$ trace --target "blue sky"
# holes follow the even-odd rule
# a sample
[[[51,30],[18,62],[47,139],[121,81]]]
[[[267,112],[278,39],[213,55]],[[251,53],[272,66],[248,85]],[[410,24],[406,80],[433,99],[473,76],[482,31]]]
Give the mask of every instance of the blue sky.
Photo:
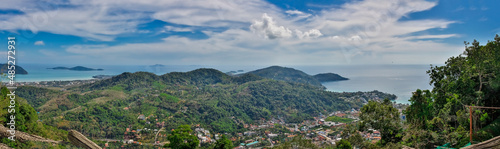
[[[257,0],[234,1],[226,0],[197,1],[187,0],[170,0],[166,1],[154,0],[45,0],[41,1],[29,0],[5,1],[0,7],[0,37],[6,41],[0,43],[0,47],[6,47],[8,36],[15,36],[17,40],[18,64],[29,63],[63,64],[122,65],[138,64],[143,65],[157,64],[174,65],[360,65],[383,64],[442,64],[447,58],[460,54],[463,50],[463,41],[471,41],[475,38],[483,44],[500,32],[500,22],[498,18],[500,1],[490,0],[469,1],[381,0],[358,0],[354,1],[342,0],[277,0],[273,1]],[[5,49],[0,56],[7,58]]]

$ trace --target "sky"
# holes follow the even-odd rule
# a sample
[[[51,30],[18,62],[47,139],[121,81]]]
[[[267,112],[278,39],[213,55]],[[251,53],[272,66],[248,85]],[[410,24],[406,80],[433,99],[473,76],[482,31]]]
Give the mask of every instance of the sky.
[[[500,6],[500,1],[490,0],[443,0],[439,1],[415,0],[275,0],[211,0],[207,1],[191,0],[15,0],[3,1],[0,7],[0,38],[5,42],[0,42],[0,47],[5,47],[0,56],[7,60],[7,36],[16,37],[16,60],[18,64],[26,63],[91,65],[151,65],[155,64],[174,65],[362,65],[385,64],[443,64],[448,58],[462,53],[464,49],[464,41],[472,42],[475,38],[482,44],[494,39],[495,34],[500,34],[500,10],[494,6]]]

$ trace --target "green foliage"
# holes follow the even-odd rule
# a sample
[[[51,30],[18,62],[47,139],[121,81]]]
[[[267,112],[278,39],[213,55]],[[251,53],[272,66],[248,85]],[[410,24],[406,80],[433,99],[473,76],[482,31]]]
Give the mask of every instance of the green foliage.
[[[82,95],[74,93],[67,96],[67,98],[71,101],[77,104],[81,105],[95,98],[101,97],[99,96],[101,95],[93,94],[88,94]]]
[[[198,138],[194,135],[189,125],[182,125],[177,128],[178,129],[173,130],[169,136],[168,137],[169,142],[170,140],[170,144],[167,144],[163,147],[169,147],[173,149],[193,149],[197,147],[199,143],[199,142]]]
[[[233,143],[225,136],[227,135],[222,135],[221,138],[218,138],[220,139],[216,141],[214,149],[232,149],[233,147]]]
[[[335,116],[331,116],[329,117],[328,117],[324,120],[327,121],[337,122],[344,123],[350,123],[355,120],[348,118],[344,118]]]
[[[336,149],[351,149],[353,148],[350,142],[344,139],[342,139],[336,143]]]
[[[352,135],[348,138],[347,139],[348,142],[353,146],[359,147],[363,147],[365,141],[363,137],[358,133],[354,133],[354,135]]]
[[[319,149],[320,147],[314,144],[311,140],[307,139],[305,139],[301,136],[296,136],[291,140],[283,143],[279,145],[272,148],[273,149],[288,149],[292,148],[303,149]],[[326,146],[322,148],[330,148],[332,147]]]
[[[407,119],[408,123],[411,123],[413,128],[414,127],[425,129],[426,127],[426,123],[427,121],[432,119],[433,117],[433,106],[432,95],[430,91],[426,90],[422,91],[418,89],[417,91],[413,93],[413,95],[409,101],[411,102],[411,106],[408,107],[405,112]]]
[[[25,99],[26,99],[29,104],[35,108],[37,108],[44,104],[49,100],[53,97],[49,96],[50,95],[56,95],[58,94],[54,91],[49,89],[43,88],[34,87],[30,86],[21,86],[16,89],[16,94]]]
[[[285,118],[287,122],[296,123],[311,119],[321,113],[358,108],[362,106],[362,102],[350,101],[345,100],[364,96],[365,92],[341,93],[330,92],[308,84],[279,81],[267,79],[251,74],[247,74],[240,76],[230,76],[213,69],[200,69],[184,73],[174,72],[158,76],[154,74],[145,72],[126,73],[107,79],[69,89],[65,92],[39,89],[34,87],[28,90],[35,90],[40,93],[32,94],[27,91],[22,96],[29,97],[33,102],[38,98],[51,98],[50,102],[40,103],[40,118],[45,124],[62,129],[74,129],[91,138],[107,138],[122,139],[126,128],[136,129],[157,127],[156,122],[165,122],[166,130],[176,129],[181,124],[199,124],[204,128],[216,133],[233,133],[246,131],[242,124],[255,124],[258,120],[275,118],[279,116]],[[376,91],[368,93],[382,97],[391,95]],[[137,120],[138,114],[143,114],[148,118],[145,120]],[[119,95],[108,95],[110,91]]]
[[[315,86],[318,87],[324,88],[320,82],[315,78],[299,70],[293,69],[294,68],[289,68],[277,66],[273,66],[261,69],[249,72],[247,73],[252,74],[253,74],[266,78],[277,80],[307,84],[310,84]]]
[[[160,93],[159,97],[160,97],[162,101],[171,102],[175,103],[179,101],[180,100],[176,97],[165,93]]]
[[[361,111],[360,118],[361,122],[360,123],[360,129],[367,130],[367,128],[371,128],[379,130],[381,133],[381,140],[382,146],[390,142],[396,143],[401,140],[402,126],[400,122],[399,114],[398,109],[394,108],[391,102],[387,99],[385,99],[384,102],[369,101],[369,103],[363,106],[360,110]]]
[[[431,66],[431,69],[427,71],[430,77],[430,83],[433,87],[432,91],[426,91],[417,90],[414,94],[411,100],[411,105],[406,111],[409,127],[404,138],[405,142],[410,146],[426,148],[435,145],[440,145],[448,143],[454,147],[461,147],[469,142],[468,138],[469,120],[469,110],[465,105],[477,106],[500,107],[500,79],[496,76],[500,76],[500,38],[497,34],[494,41],[490,41],[485,45],[481,45],[475,40],[471,43],[465,42],[465,51],[460,55],[455,57],[451,57],[446,61],[444,66]],[[488,109],[474,109],[472,113],[473,129],[477,136],[473,137],[475,141],[483,141],[495,136],[500,135],[497,131],[491,131],[499,128],[497,124],[491,122],[500,116],[500,111]],[[480,130],[480,127],[485,126],[488,129]]]
[[[14,108],[12,108],[16,110],[11,113],[6,112],[11,108],[7,107],[10,106],[10,97],[6,96],[10,91],[5,87],[1,87],[0,102],[0,111],[2,111],[0,114],[0,123],[8,128],[7,122],[10,120],[10,116],[15,116],[15,127],[16,131],[20,131],[40,136],[51,139],[58,140],[66,140],[67,132],[63,130],[59,130],[53,127],[47,126],[42,124],[38,122],[38,116],[34,108],[29,105],[26,100],[18,96],[15,97],[15,101]],[[6,138],[2,138],[1,143],[5,144],[11,147],[18,148],[30,148],[34,146],[34,144],[29,142],[20,142],[19,140],[13,141],[9,140]],[[51,146],[50,144],[43,144],[42,148],[45,148]]]
[[[337,74],[333,73],[321,73],[323,74],[319,74],[312,76],[316,79],[321,82],[340,81],[341,80],[348,80],[348,79]]]

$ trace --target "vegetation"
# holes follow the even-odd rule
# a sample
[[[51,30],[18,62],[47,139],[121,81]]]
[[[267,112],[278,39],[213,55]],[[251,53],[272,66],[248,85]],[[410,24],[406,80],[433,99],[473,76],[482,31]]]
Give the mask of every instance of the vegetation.
[[[369,103],[361,108],[360,111],[361,112],[360,117],[361,122],[360,123],[360,130],[367,130],[367,128],[372,128],[378,130],[380,130],[381,134],[381,144],[384,145],[391,142],[396,143],[400,141],[402,136],[402,126],[400,120],[399,113],[397,109],[393,107],[392,103],[386,98],[383,102],[369,101]]]
[[[268,120],[279,116],[285,118],[289,122],[300,122],[311,119],[320,113],[327,114],[332,111],[344,110],[361,107],[361,102],[350,99],[370,98],[366,95],[384,97],[389,95],[376,91],[372,92],[338,93],[321,90],[314,86],[307,84],[270,80],[251,74],[247,74],[235,77],[230,76],[213,69],[200,69],[185,73],[174,72],[159,76],[148,72],[125,73],[112,78],[62,91],[31,87],[20,87],[19,96],[24,97],[33,104],[40,113],[40,118],[45,124],[64,129],[74,129],[92,138],[111,138],[122,139],[126,128],[135,129],[158,127],[153,123],[164,121],[167,132],[183,124],[199,124],[204,128],[220,133],[233,133],[245,131],[244,124],[251,124],[262,119]],[[145,115],[146,119],[137,119],[140,114]]]
[[[193,149],[197,147],[199,143],[199,142],[198,138],[194,135],[189,125],[182,125],[177,128],[178,129],[173,130],[169,136],[168,137],[169,142],[170,140],[170,144],[165,144],[164,147],[169,147],[173,149]]]
[[[0,64],[0,73],[7,74],[8,74],[9,69],[7,68],[9,67],[7,63],[2,64],[1,62]],[[28,72],[20,66],[15,65],[15,74],[28,74]]]
[[[319,73],[321,74],[317,74],[313,76],[316,79],[321,82],[340,81],[343,80],[348,80],[348,78],[346,78],[334,73]]]
[[[265,68],[249,72],[247,73],[249,74],[253,74],[266,78],[277,80],[307,84],[310,84],[315,86],[324,88],[321,83],[320,81],[319,81],[315,78],[299,70],[293,69],[294,68],[289,68],[277,66],[273,66]]]
[[[61,130],[50,126],[44,125],[38,121],[38,116],[33,107],[30,106],[25,99],[16,96],[15,101],[14,107],[15,127],[16,131],[20,131],[40,136],[46,138],[56,140],[67,140],[67,131]],[[1,87],[0,98],[0,124],[4,125],[5,127],[9,128],[8,122],[9,122],[11,114],[8,113],[10,104],[10,97],[6,96],[11,92],[5,87]],[[28,148],[32,147],[37,146],[41,148],[46,148],[53,145],[48,143],[20,142],[19,140],[13,141],[7,139],[9,138],[1,138],[0,142],[14,148]],[[56,146],[53,148],[65,148],[62,146]]]
[[[343,111],[361,107],[362,103],[359,99],[372,99],[395,96],[376,91],[370,92],[336,93],[330,92],[309,84],[273,80],[264,78],[253,74],[245,74],[238,76],[230,76],[214,69],[199,69],[184,73],[174,72],[159,76],[154,74],[145,72],[126,73],[90,84],[69,88],[64,91],[33,87],[19,87],[19,96],[27,99],[29,103],[35,106],[35,110],[40,112],[38,116],[43,123],[63,130],[74,129],[93,139],[109,138],[116,139],[132,139],[147,143],[157,141],[164,142],[169,139],[160,135],[155,138],[152,130],[143,130],[143,128],[158,129],[164,127],[165,131],[160,134],[172,134],[172,129],[177,130],[180,125],[187,124],[191,126],[197,125],[214,133],[226,133],[231,136],[235,136],[239,132],[248,131],[244,124],[255,124],[261,121],[280,117],[291,123],[297,123],[307,120],[311,120],[320,113],[326,115],[333,111]],[[274,133],[290,131],[284,127],[280,127],[282,131],[269,130]],[[138,130],[135,132],[126,132],[126,130]],[[281,135],[278,137],[283,139],[287,136]]]
[[[424,90],[425,91],[417,90],[411,99],[411,105],[406,111],[408,126],[407,134],[404,138],[405,143],[411,146],[420,147],[427,147],[435,145],[442,145],[448,143],[454,147],[461,147],[469,142],[469,137],[468,133],[469,125],[469,110],[467,106],[477,106],[500,107],[500,80],[498,76],[500,75],[500,38],[497,34],[493,41],[489,41],[486,45],[480,45],[475,39],[471,44],[464,42],[466,47],[464,53],[456,57],[450,57],[446,62],[444,66],[434,66],[427,72],[431,79],[430,84],[434,87],[432,91]],[[500,114],[499,110],[483,109],[473,108],[472,119],[473,123],[474,141],[483,141],[499,135],[498,131],[492,131],[491,127],[496,127],[498,130],[498,126],[491,126]],[[481,129],[482,126],[489,129]],[[423,141],[427,144],[419,143]]]
[[[494,41],[490,41],[485,45],[480,45],[475,39],[470,46],[468,42],[465,42],[466,47],[464,53],[456,57],[452,57],[447,60],[443,66],[432,66],[428,73],[430,77],[430,83],[434,88],[431,90],[416,90],[410,100],[411,104],[404,112],[407,119],[403,124],[399,118],[399,114],[390,101],[378,102],[370,101],[361,108],[361,112],[359,126],[358,130],[365,131],[369,128],[380,130],[382,138],[375,146],[363,146],[367,148],[375,147],[378,148],[400,148],[404,145],[417,148],[432,148],[445,145],[449,147],[457,148],[462,147],[469,143],[475,143],[487,140],[500,134],[498,130],[500,119],[500,111],[492,109],[486,109],[474,107],[468,108],[473,106],[500,107],[500,79],[496,76],[500,76],[500,38],[497,34]],[[355,133],[347,127],[346,136],[351,144],[355,144],[358,139],[352,139]],[[469,141],[469,125],[473,125],[473,142]],[[472,109],[472,113],[468,112]]]
[[[306,139],[303,138],[303,136],[296,136],[291,140],[283,143],[279,145],[272,148],[273,149],[289,149],[293,148],[298,149],[321,149],[319,148],[328,149],[333,149],[334,147],[335,146],[326,145],[322,146],[318,146],[311,142],[313,141]]]
[[[345,123],[349,123],[355,120],[348,118],[344,118],[335,116],[331,116],[329,117],[328,117],[324,120],[327,121],[336,122]]]
[[[222,135],[220,139],[216,141],[214,149],[232,149],[233,147],[233,145],[232,141],[227,138],[226,135]]]
[[[338,142],[337,141],[336,148],[337,149],[351,149],[353,148],[351,144],[347,140],[343,139],[341,140]]]

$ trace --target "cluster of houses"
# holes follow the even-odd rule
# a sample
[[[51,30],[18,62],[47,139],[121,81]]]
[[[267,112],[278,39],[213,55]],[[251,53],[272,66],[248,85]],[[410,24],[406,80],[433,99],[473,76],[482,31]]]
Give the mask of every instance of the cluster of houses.
[[[89,80],[80,80],[62,81],[48,81],[30,82],[15,82],[15,85],[18,86],[26,86],[43,87],[58,87],[63,88],[68,87],[85,84],[92,83],[93,83],[98,79],[91,79]],[[61,90],[64,91],[65,91],[65,89]]]
[[[299,133],[305,134],[304,136],[309,139],[313,140],[314,143],[321,144],[327,143],[332,144],[342,139],[341,136],[341,132],[336,132],[336,127],[345,127],[347,124],[339,122],[325,121],[326,117],[333,116],[354,119],[354,122],[358,120],[360,112],[354,109],[347,111],[339,111],[333,112],[327,115],[320,114],[320,115],[312,120],[307,120],[301,123],[295,124],[285,123],[285,120],[281,118],[274,118],[268,121],[262,120],[257,124],[248,124],[240,123],[249,130],[231,137],[230,140],[234,141],[246,138],[247,140],[241,142],[237,148],[247,148],[256,147],[265,143],[269,142],[273,145],[280,142],[284,138],[292,139],[294,137]],[[220,134],[211,134],[209,130],[202,128],[199,124],[195,126],[194,131],[201,143],[215,143],[217,139],[219,139]],[[157,132],[157,129],[149,130],[147,128],[132,130],[128,128],[126,129],[125,136],[126,143],[138,143],[132,139],[140,139],[140,132],[145,130]],[[370,130],[366,132],[359,132],[364,139],[375,142],[381,139],[380,132],[376,130]],[[279,124],[292,132],[290,133],[273,133],[267,130],[267,128],[274,128],[278,124]],[[149,125],[150,120],[156,122],[156,126],[159,128],[164,127],[165,122],[161,122],[151,120],[152,116],[147,116],[140,114],[136,119],[145,120]]]
[[[211,136],[210,131],[200,127],[194,129],[196,130],[194,131],[200,141],[200,143],[213,143],[217,141],[211,139],[212,135]],[[218,137],[218,135],[216,134],[217,135],[216,140]]]

